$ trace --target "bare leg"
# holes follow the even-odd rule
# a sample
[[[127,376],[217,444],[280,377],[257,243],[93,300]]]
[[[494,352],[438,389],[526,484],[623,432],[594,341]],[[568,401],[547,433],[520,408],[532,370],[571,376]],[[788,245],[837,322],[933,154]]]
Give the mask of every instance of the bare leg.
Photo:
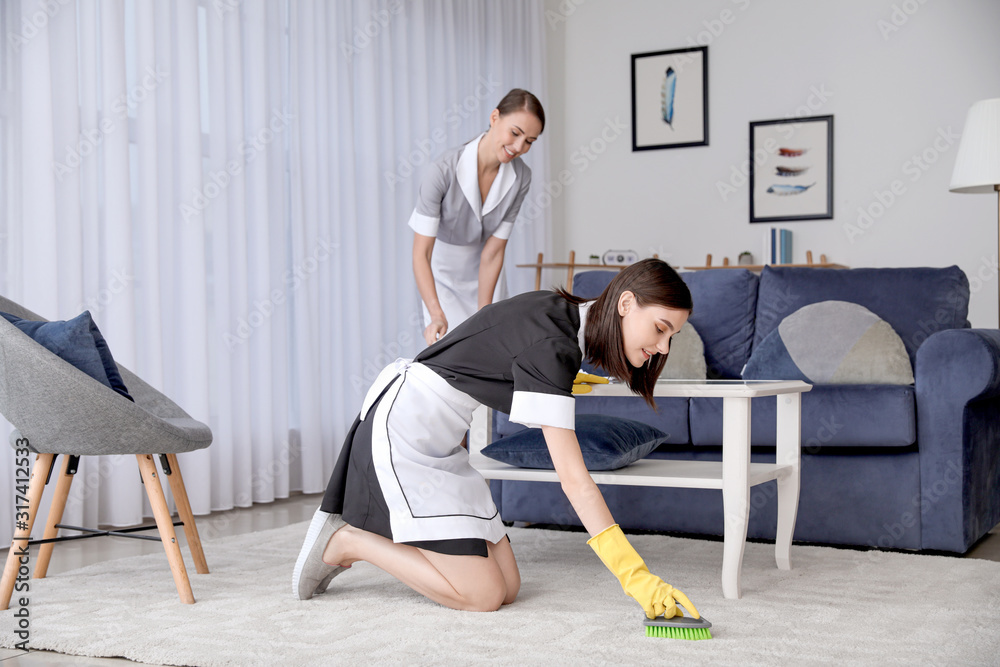
[[[503,574],[507,590],[507,594],[502,604],[511,604],[515,600],[520,588],[521,580],[515,557],[508,539],[504,538],[496,544],[488,543],[488,550],[491,558],[495,558]]]
[[[346,566],[361,560],[371,563],[393,576],[417,592],[440,604],[454,609],[476,611],[496,611],[502,604],[513,602],[521,583],[509,541],[503,540],[497,545],[489,545],[489,557],[446,555],[403,544],[399,544],[379,535],[346,525],[334,534],[324,552],[323,559],[326,563]]]

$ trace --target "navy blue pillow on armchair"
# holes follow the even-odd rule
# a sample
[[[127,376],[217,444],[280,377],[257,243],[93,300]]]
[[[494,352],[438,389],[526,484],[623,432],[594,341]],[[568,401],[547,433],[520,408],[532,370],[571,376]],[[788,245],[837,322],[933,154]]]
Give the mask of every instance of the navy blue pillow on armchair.
[[[134,400],[129,394],[106,341],[93,320],[89,311],[85,311],[77,317],[67,321],[39,321],[25,320],[7,313],[0,312],[1,316],[35,341],[67,362],[130,400]]]
[[[656,428],[634,420],[596,414],[576,415],[576,433],[587,469],[591,471],[612,470],[626,466],[646,456],[667,440],[669,436]],[[541,429],[531,428],[503,438],[483,448],[482,453],[486,456],[505,463],[519,467],[551,470],[554,469]]]

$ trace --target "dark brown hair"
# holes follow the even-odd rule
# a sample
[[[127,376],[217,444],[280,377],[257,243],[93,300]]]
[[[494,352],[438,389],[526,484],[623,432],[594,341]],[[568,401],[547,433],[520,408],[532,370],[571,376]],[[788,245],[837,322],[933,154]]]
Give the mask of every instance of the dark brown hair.
[[[617,307],[621,294],[626,291],[632,292],[639,307],[655,305],[673,309],[692,311],[693,306],[692,297],[687,286],[674,269],[660,259],[645,259],[622,270],[609,284],[588,310],[585,328],[585,353],[591,362],[628,385],[632,391],[641,395],[655,409],[652,392],[668,356],[656,354],[642,367],[636,368],[629,363],[624,351],[621,319]],[[573,303],[579,304],[589,301],[560,289],[559,293]]]
[[[545,123],[545,116],[543,108],[536,96],[525,90],[518,88],[514,88],[508,92],[496,107],[502,117],[511,113],[521,111],[525,111],[537,117],[544,131]]]

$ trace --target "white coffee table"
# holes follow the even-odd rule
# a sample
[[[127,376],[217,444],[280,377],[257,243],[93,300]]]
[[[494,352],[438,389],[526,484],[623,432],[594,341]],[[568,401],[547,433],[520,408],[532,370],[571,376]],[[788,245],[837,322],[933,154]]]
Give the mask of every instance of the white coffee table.
[[[801,381],[683,380],[660,380],[653,394],[658,397],[721,397],[723,401],[723,460],[719,462],[644,459],[619,470],[590,473],[597,484],[720,489],[723,495],[724,511],[724,548],[722,574],[722,590],[727,599],[741,598],[740,576],[748,523],[751,486],[777,479],[778,508],[775,556],[778,569],[790,570],[790,550],[798,506],[800,473],[801,393],[811,390],[811,385]],[[555,471],[518,468],[485,457],[480,451],[492,437],[491,412],[474,421],[470,451],[470,463],[488,479],[527,481],[559,482]],[[750,463],[751,399],[777,395],[776,463]],[[583,401],[589,396],[632,396],[642,401],[622,384],[594,385],[592,392],[580,397]]]

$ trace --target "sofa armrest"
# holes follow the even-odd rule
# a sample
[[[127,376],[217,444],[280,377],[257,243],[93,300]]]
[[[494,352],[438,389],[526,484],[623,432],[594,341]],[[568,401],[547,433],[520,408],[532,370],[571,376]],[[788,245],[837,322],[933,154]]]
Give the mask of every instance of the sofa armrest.
[[[917,349],[916,360],[917,439],[920,457],[921,497],[914,500],[915,509],[921,513],[921,548],[963,552],[1000,521],[1000,448],[995,443],[996,434],[1000,431],[1000,329],[951,329],[933,334]]]

